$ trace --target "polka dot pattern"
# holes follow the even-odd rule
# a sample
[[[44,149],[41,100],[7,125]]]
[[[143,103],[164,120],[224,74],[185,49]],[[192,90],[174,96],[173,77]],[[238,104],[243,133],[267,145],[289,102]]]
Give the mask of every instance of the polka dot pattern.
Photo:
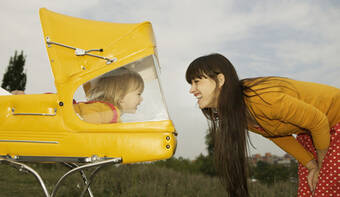
[[[299,162],[298,171],[299,180],[298,193],[298,197],[340,197],[340,123],[338,123],[333,127],[331,129],[331,139],[329,149],[325,157],[319,174],[318,181],[314,194],[312,194],[307,181],[308,169]],[[298,134],[297,140],[303,145],[305,149],[313,153],[314,157],[317,158],[316,153],[311,136],[307,134]]]

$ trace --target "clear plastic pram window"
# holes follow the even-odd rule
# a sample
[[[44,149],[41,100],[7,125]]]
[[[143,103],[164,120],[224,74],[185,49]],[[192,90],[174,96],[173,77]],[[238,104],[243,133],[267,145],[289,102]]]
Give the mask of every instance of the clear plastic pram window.
[[[156,56],[152,55],[134,62],[133,62],[104,74],[87,82],[78,88],[74,96],[74,102],[73,106],[75,111],[79,118],[87,122],[97,124],[106,124],[122,122],[138,122],[151,121],[168,120],[169,118],[157,75],[158,63]]]

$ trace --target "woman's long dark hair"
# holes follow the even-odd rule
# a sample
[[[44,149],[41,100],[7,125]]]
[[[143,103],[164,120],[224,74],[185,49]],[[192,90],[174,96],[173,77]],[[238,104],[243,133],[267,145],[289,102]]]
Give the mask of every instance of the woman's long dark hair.
[[[222,181],[226,187],[229,196],[238,197],[245,197],[249,196],[247,184],[247,141],[248,137],[247,118],[247,107],[243,97],[243,93],[244,87],[242,83],[239,79],[234,67],[227,58],[219,54],[213,54],[200,57],[193,61],[189,66],[186,73],[186,80],[191,84],[192,80],[196,78],[209,77],[213,79],[218,83],[217,76],[220,73],[224,75],[225,81],[220,90],[216,112],[210,108],[201,109],[203,113],[210,122],[209,127],[214,139],[214,150],[215,164]]]

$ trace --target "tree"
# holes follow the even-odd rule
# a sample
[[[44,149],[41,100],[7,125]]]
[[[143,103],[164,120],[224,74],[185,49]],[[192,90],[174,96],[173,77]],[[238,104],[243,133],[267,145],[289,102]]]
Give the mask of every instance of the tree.
[[[209,155],[205,156],[202,154],[201,154],[196,158],[195,162],[197,167],[199,171],[207,175],[212,176],[216,176],[217,174],[217,172],[214,163],[214,139],[210,131],[208,129],[205,138],[205,143],[207,147],[208,154]]]
[[[204,174],[211,176],[217,176],[217,174],[214,163],[213,155],[209,155],[205,156],[202,154],[201,154],[196,158],[195,162],[196,164],[196,168],[198,168],[198,171],[202,172]]]
[[[20,90],[24,91],[25,90],[26,82],[26,74],[24,71],[24,66],[26,59],[26,58],[23,53],[23,51],[18,55],[17,51],[15,51],[14,57],[10,57],[9,65],[8,65],[6,73],[5,73],[3,78],[1,87],[5,89],[10,92],[14,90]]]
[[[291,163],[291,167],[283,166],[285,165],[276,164],[272,164],[262,161],[258,161],[257,164],[252,171],[253,171],[253,178],[254,178],[265,184],[270,185],[274,184],[278,182],[283,182],[288,181],[292,174],[294,173],[296,164],[295,163]]]

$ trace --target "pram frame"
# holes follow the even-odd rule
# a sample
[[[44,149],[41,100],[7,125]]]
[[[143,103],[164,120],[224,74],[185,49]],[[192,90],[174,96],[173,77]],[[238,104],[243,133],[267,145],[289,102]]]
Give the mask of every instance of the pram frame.
[[[82,157],[77,158],[77,157],[72,158],[70,157],[67,158],[63,157],[46,157],[45,159],[42,157],[37,158],[35,157],[26,157],[25,156],[26,160],[19,156],[10,157],[12,156],[0,156],[0,164],[6,164],[12,166],[16,168],[21,172],[28,172],[34,175],[34,176],[39,183],[46,197],[55,197],[59,188],[64,180],[70,175],[76,172],[80,172],[85,185],[81,193],[80,197],[83,197],[87,190],[91,197],[95,197],[94,196],[90,187],[90,186],[94,177],[98,172],[102,168],[109,165],[116,165],[122,163],[122,158],[99,158],[96,156],[86,158]],[[26,164],[22,163],[22,161],[28,161],[32,162],[33,161],[38,161],[38,158],[40,162],[44,161],[45,162],[62,162],[66,166],[70,168],[70,170],[60,177],[56,184],[54,185],[51,194],[48,190],[44,181],[41,177],[38,172]],[[87,178],[85,172],[82,170],[86,169],[91,168],[96,167],[91,173],[89,178]],[[78,161],[87,162],[87,163],[80,165],[73,162]]]

